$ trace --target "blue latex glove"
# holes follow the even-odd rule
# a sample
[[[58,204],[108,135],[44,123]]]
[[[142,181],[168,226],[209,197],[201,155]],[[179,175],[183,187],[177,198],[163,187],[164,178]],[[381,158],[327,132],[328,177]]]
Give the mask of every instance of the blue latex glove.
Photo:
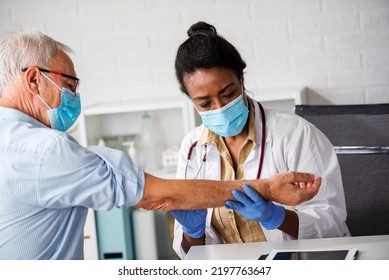
[[[226,201],[226,208],[235,210],[245,217],[247,219],[260,222],[267,229],[271,230],[276,229],[281,225],[285,218],[286,211],[284,207],[275,204],[262,198],[259,193],[254,190],[254,189],[247,185],[243,185],[243,189],[244,193],[236,190],[232,190],[232,194],[237,201],[230,200]]]
[[[199,238],[203,236],[204,235],[206,222],[207,211],[208,210],[205,209],[201,210],[172,210],[171,213],[173,216],[182,226],[183,231],[187,234],[193,238]]]

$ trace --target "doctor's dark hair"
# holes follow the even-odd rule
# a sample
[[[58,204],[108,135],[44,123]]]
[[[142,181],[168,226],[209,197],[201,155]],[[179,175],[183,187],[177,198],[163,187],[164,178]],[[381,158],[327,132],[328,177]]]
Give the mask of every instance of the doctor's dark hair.
[[[180,90],[188,96],[188,93],[183,80],[185,74],[193,74],[197,69],[223,68],[228,69],[233,71],[239,79],[243,76],[243,71],[246,67],[246,63],[242,59],[236,48],[230,43],[222,37],[218,35],[215,27],[205,22],[199,22],[192,25],[187,32],[189,38],[180,45],[178,49],[175,61],[175,68],[176,76],[180,85]]]

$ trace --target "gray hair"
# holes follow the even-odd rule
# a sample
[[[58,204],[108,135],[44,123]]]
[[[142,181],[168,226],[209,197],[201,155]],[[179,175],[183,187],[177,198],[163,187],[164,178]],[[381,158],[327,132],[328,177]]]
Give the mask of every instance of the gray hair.
[[[64,44],[59,42],[44,34],[36,31],[27,33],[21,30],[16,30],[9,33],[5,39],[0,42],[0,99],[6,91],[14,86],[19,79],[22,68],[31,66],[50,67],[51,59],[61,51],[67,54],[71,53],[72,49]]]

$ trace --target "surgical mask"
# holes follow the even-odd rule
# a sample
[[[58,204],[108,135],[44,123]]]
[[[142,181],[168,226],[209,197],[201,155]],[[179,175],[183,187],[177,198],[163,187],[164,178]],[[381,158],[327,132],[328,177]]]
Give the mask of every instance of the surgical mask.
[[[68,130],[75,122],[80,114],[81,110],[81,105],[80,98],[79,94],[73,92],[66,88],[61,88],[53,81],[46,75],[43,72],[42,75],[44,76],[50,81],[59,89],[61,90],[61,102],[58,108],[52,108],[44,101],[42,97],[38,94],[38,96],[43,103],[50,109],[47,111],[51,126],[51,128],[64,132]]]
[[[224,137],[231,137],[236,135],[240,133],[243,129],[247,121],[249,111],[243,100],[242,95],[223,107],[219,109],[204,112],[198,111],[202,119],[204,126],[215,133]]]

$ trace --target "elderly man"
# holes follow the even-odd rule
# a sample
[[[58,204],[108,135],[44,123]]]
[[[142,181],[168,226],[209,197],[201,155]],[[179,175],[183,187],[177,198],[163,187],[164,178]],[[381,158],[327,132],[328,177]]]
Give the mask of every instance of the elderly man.
[[[69,47],[39,32],[35,33],[16,32],[11,34],[0,43],[0,156],[2,160],[0,164],[0,259],[83,259],[83,230],[88,208],[99,210],[133,206],[148,209],[198,209],[225,205],[225,200],[232,199],[231,190],[240,189],[243,183],[249,184],[266,199],[294,205],[311,198],[318,192],[322,178],[314,178],[312,174],[291,172],[280,174],[266,180],[244,181],[166,180],[152,176],[135,166],[128,155],[119,151],[102,147],[83,147],[72,137],[65,133],[74,123],[80,114],[80,98],[77,92],[79,80],[69,55],[71,51]]]

